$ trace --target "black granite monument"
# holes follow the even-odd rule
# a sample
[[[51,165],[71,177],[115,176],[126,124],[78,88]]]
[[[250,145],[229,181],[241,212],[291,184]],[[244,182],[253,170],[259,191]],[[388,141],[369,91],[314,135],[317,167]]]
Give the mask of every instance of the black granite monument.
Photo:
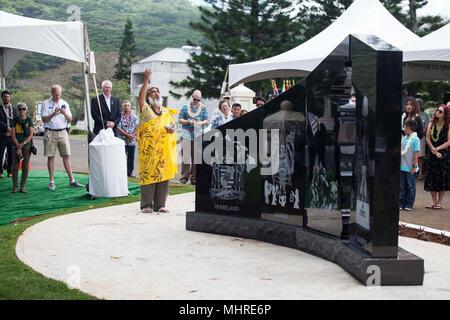
[[[263,106],[204,135],[202,140],[203,162],[197,165],[196,212],[187,212],[186,229],[255,239],[299,249],[337,263],[365,285],[419,285],[423,284],[424,264],[422,259],[398,247],[400,142],[402,52],[377,37],[364,35],[350,35],[307,77]],[[349,99],[352,94],[356,95],[356,104]]]

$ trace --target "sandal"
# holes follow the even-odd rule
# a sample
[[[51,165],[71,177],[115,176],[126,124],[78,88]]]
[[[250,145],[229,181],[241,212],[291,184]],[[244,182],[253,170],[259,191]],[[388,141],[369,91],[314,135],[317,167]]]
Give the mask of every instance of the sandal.
[[[438,209],[442,209],[442,206],[436,205],[433,207],[433,209],[438,210]]]
[[[151,214],[153,213],[153,210],[150,208],[145,208],[141,210],[142,213],[146,213]]]
[[[170,211],[168,209],[162,208],[158,210],[158,212],[163,213],[169,213]]]
[[[429,204],[431,205],[427,205],[426,208],[429,209],[434,209],[436,205],[434,204]]]

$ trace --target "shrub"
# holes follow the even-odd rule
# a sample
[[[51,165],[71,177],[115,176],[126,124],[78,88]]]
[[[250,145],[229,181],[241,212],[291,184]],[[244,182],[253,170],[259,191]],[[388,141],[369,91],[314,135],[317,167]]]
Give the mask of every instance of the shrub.
[[[74,128],[73,130],[72,128],[70,134],[77,135],[87,135],[87,130],[80,129]]]

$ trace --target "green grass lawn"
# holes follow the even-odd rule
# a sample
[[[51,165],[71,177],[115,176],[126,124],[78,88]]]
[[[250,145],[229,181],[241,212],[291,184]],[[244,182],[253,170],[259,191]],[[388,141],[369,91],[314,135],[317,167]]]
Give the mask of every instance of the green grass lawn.
[[[14,194],[11,193],[12,187],[11,179],[1,179],[0,184],[0,194],[4,203],[9,204],[0,210],[0,226],[5,225],[13,221],[19,220],[24,218],[71,208],[94,204],[98,202],[109,201],[109,198],[97,198],[93,201],[85,188],[73,188],[69,187],[69,180],[66,173],[61,171],[55,170],[54,175],[54,180],[56,185],[56,189],[52,191],[48,189],[48,171],[40,170],[31,170],[27,180],[27,194],[18,193]],[[140,195],[140,189],[139,182],[133,180],[133,182],[128,182],[128,190],[131,195]],[[74,178],[84,185],[88,183],[88,174],[74,174]]]
[[[85,300],[98,299],[75,289],[69,289],[65,283],[47,278],[36,272],[18,260],[15,254],[15,248],[18,237],[29,227],[35,224],[50,218],[61,215],[104,207],[124,204],[139,201],[141,195],[133,195],[128,197],[113,199],[102,202],[97,202],[90,205],[65,209],[43,215],[20,223],[0,227],[0,300],[32,300],[36,299],[53,300]],[[195,191],[195,187],[190,185],[170,184],[169,195]]]

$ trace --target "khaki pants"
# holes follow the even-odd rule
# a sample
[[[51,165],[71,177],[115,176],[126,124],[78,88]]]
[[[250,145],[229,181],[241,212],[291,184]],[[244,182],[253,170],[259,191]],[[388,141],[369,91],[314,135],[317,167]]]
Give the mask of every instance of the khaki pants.
[[[182,156],[181,176],[180,181],[184,181],[187,182],[190,178],[194,183],[196,180],[196,166],[194,162],[194,140],[191,140],[183,138],[181,143],[182,145],[182,149],[181,158]],[[191,163],[185,163],[183,153],[185,150],[189,150],[189,143],[190,145],[190,157]]]
[[[169,185],[169,180],[160,182],[146,185],[140,185],[141,199],[140,206],[141,210],[144,209],[149,208],[155,211],[157,211],[165,206],[166,201],[168,193]]]
[[[58,148],[60,156],[71,156],[69,137],[67,132],[68,131],[64,129],[60,131],[52,131],[46,128],[44,135],[44,157],[54,157],[56,154],[56,149]]]

